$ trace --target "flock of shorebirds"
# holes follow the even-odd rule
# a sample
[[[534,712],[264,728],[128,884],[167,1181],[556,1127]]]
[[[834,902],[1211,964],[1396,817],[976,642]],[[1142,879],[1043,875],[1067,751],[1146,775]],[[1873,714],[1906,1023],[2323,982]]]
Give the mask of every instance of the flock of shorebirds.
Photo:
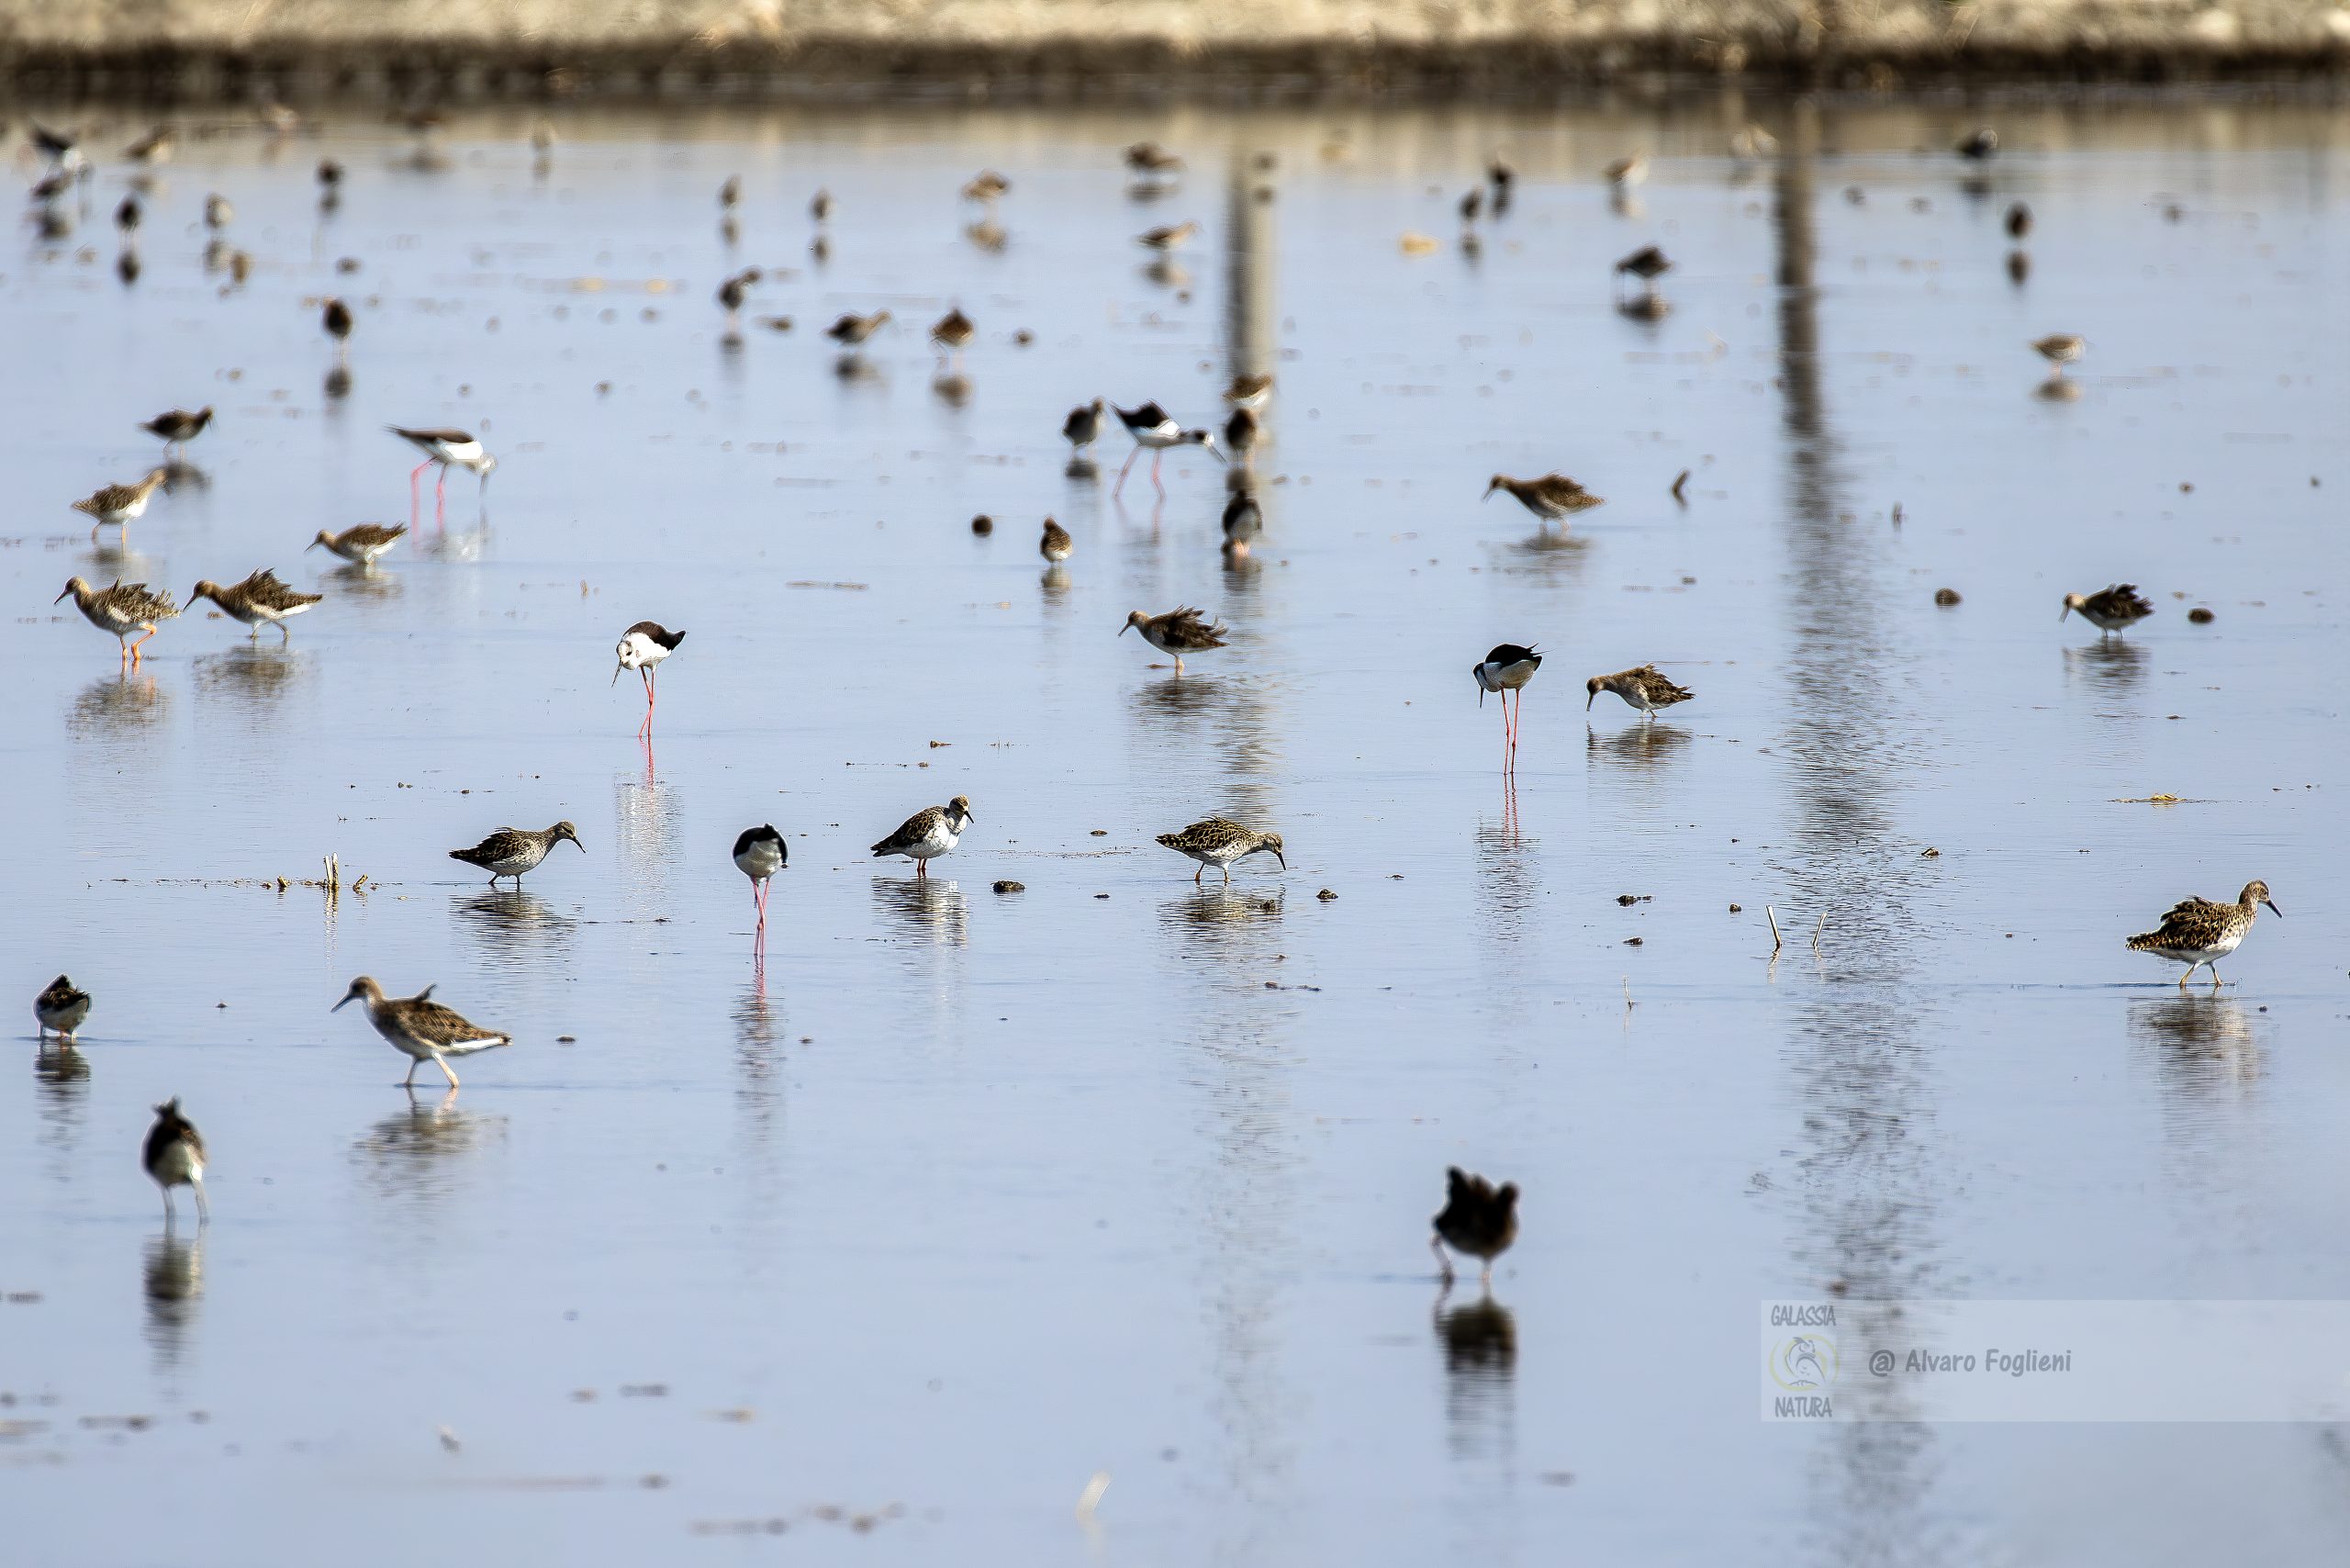
[[[1186,425],[1154,400],[1129,408],[1096,398],[1069,410],[1062,425],[1073,476],[1090,476],[1092,451],[1116,420],[1132,442],[1113,494],[1147,451],[1152,485],[1164,496],[1163,457],[1194,445],[1231,469],[1223,528],[1225,551],[1244,554],[1262,527],[1251,468],[1275,386],[1270,374],[1236,374],[1223,395],[1230,411],[1220,430]],[[410,1059],[404,1088],[430,1062],[456,1088],[453,1059],[510,1044],[508,1033],[478,1026],[425,992],[399,999],[362,975],[334,1006],[362,1002],[376,1032]],[[2266,883],[2252,881],[2232,904],[2189,898],[2126,946],[2187,965],[2180,984],[2235,951],[2269,900]],[[1452,1169],[1433,1243],[1449,1285],[1448,1249],[1491,1264],[1516,1238],[1517,1189]],[[135,667],[159,626],[182,613],[173,597],[137,582],[97,588],[76,575],[62,592],[93,625],[118,638],[122,664]],[[229,585],[201,579],[189,593],[260,634],[323,602],[262,568]],[[1261,853],[1287,869],[1281,834],[1213,816],[1158,837],[1158,844],[1198,863],[1193,880]],[[173,1187],[191,1186],[204,1213],[205,1145],[174,1100],[160,1106],[143,1154],[171,1215]],[[1503,772],[1514,772],[1524,693],[1545,660],[1533,645],[1502,642],[1471,666],[1479,698],[1499,696],[1504,725]],[[423,470],[437,467],[436,503],[445,514],[448,470],[462,467],[487,485],[498,462],[469,431],[388,427],[423,457],[410,472],[411,526],[417,521]],[[874,857],[907,857],[924,879],[930,861],[953,851],[976,817],[966,795],[920,811],[870,847]],[[451,857],[517,884],[564,841],[581,847],[574,824],[562,821],[543,830],[503,828]],[[71,229],[60,205],[89,177],[91,164],[77,137],[34,126],[31,144],[50,165],[32,193],[45,234]],[[1225,626],[1188,605],[1159,614],[1132,611],[1122,627],[1171,659],[1179,678],[1187,657],[1226,647]],[[1494,475],[1483,496],[1508,495],[1547,528],[1606,503],[1572,477],[1554,472],[1532,477]],[[621,633],[614,675],[639,673],[646,703],[639,735],[651,738],[659,666],[679,649],[687,634],[644,620]],[[1648,663],[1586,679],[1586,708],[1609,692],[1648,719],[1695,695]],[[753,885],[756,947],[763,953],[768,890],[789,860],[784,836],[767,823],[742,833],[732,857]],[[100,527],[129,528],[173,473],[157,466],[134,483],[109,485],[72,505]],[[365,523],[318,532],[309,543],[366,571],[410,532],[408,526]],[[2109,636],[2154,612],[2132,584],[2065,597],[2064,607]],[[1670,309],[1656,286],[1674,263],[1651,243],[1615,263],[1613,276],[1634,279],[1642,292],[1617,304],[1627,314],[1658,320]],[[1464,249],[1476,246],[1479,222],[1509,210],[1516,172],[1497,156],[1459,206]],[[91,995],[61,975],[34,1003],[44,1046],[54,1032],[69,1046],[91,1008]],[[822,333],[841,350],[840,373],[857,375],[863,346],[892,321],[890,310],[841,314]],[[1124,151],[1130,178],[1154,194],[1171,188],[1184,169],[1181,158],[1147,140]],[[139,427],[164,442],[167,461],[212,427],[214,409],[169,409]],[[979,329],[957,306],[928,330],[943,372],[958,364]],[[251,260],[226,241],[234,207],[216,194],[203,214],[215,240],[207,258],[239,277]],[[959,193],[988,215],[967,231],[985,245],[1010,180],[984,170]],[[2080,336],[2056,333],[2032,342],[2060,396],[2072,390],[2063,373],[2087,351]],[[716,292],[730,342],[764,272],[749,267],[725,277]],[[134,281],[144,181],[137,178],[115,218],[125,241],[123,280]],[[1649,172],[1649,160],[1635,154],[1603,170],[1621,212]],[[1136,241],[1164,260],[1201,232],[1186,221],[1148,229]],[[320,328],[342,355],[357,323],[344,300],[324,300]],[[1056,569],[1076,552],[1071,533],[1046,517],[1037,549]],[[1732,138],[1731,153],[1744,162],[1774,157],[1776,141],[1751,125]],[[161,129],[124,150],[134,165],[168,158],[174,136]],[[1997,134],[1984,129],[1959,140],[1958,155],[1979,163],[1998,153]],[[341,203],[343,170],[330,159],[317,169],[322,209]],[[826,254],[833,197],[821,190],[811,204],[818,258]],[[722,232],[732,240],[743,186],[732,177],[719,190]],[[2020,242],[2032,228],[2031,212],[2019,202],[2007,211],[2006,232]],[[543,127],[532,139],[543,172],[554,141]],[[761,325],[788,331],[789,317],[760,317]],[[2009,258],[2011,276],[2029,267],[2019,250]]]

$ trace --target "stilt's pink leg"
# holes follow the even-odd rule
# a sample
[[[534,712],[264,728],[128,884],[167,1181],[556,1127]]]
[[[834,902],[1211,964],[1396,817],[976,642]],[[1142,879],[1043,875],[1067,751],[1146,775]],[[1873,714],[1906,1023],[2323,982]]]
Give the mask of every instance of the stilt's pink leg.
[[[1113,487],[1113,497],[1121,493],[1128,474],[1142,448],[1138,442],[1130,452],[1128,459],[1122,467],[1116,483]]]
[[[1163,459],[1163,449],[1154,449],[1154,459],[1151,477],[1158,494],[1163,497],[1166,493],[1160,474],[1160,465]]]

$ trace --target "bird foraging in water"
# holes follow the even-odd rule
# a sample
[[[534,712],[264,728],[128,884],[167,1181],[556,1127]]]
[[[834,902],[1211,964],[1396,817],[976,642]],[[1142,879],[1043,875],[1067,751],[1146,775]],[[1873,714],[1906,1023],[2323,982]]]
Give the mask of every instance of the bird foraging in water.
[[[1245,554],[1248,546],[1262,532],[1262,507],[1253,491],[1245,488],[1233,493],[1227,500],[1220,520],[1225,550],[1236,554]]]
[[[1235,374],[1223,395],[1224,400],[1237,409],[1250,410],[1261,409],[1269,399],[1274,385],[1274,377],[1269,374]]]
[[[1608,182],[1619,191],[1627,190],[1644,182],[1649,171],[1648,161],[1644,154],[1637,153],[1611,162],[1606,166],[1604,173]]]
[[[1986,127],[1974,129],[1962,136],[1954,144],[1954,150],[1959,156],[1973,162],[1986,162],[1997,153],[2000,141],[1995,129]]]
[[[276,625],[284,641],[291,641],[283,622],[320,603],[323,595],[295,591],[265,568],[255,571],[241,583],[224,587],[208,579],[200,580],[190,594],[190,606],[199,599],[209,599],[224,612],[251,628],[255,638],[262,624]]]
[[[991,170],[983,170],[963,186],[961,193],[965,199],[990,205],[1008,193],[1011,184],[1002,174]]]
[[[1522,710],[1523,689],[1541,665],[1542,655],[1530,646],[1505,644],[1495,645],[1482,662],[1472,666],[1472,677],[1480,691],[1480,707],[1487,692],[1500,694],[1505,725],[1505,773],[1513,771]],[[1517,693],[1518,715],[1512,718],[1510,693]]]
[[[207,1160],[204,1142],[196,1128],[182,1114],[177,1097],[155,1106],[156,1118],[142,1146],[142,1166],[162,1190],[166,1207],[167,1226],[176,1217],[171,1193],[173,1186],[185,1185],[193,1188],[201,1224],[208,1224],[208,1208],[202,1180]]]
[[[204,209],[204,220],[207,227],[216,231],[227,229],[234,220],[234,209],[232,204],[223,196],[216,193],[207,196]]]
[[[962,352],[973,340],[976,334],[975,324],[957,308],[954,308],[931,327],[929,335],[931,342],[939,350],[942,368],[952,359],[959,364]]]
[[[781,835],[770,823],[744,831],[735,841],[733,852],[733,864],[751,880],[754,889],[757,937],[763,941],[769,886],[772,878],[788,865],[788,848]]]
[[[1544,521],[1561,520],[1604,504],[1605,499],[1593,494],[1571,477],[1554,472],[1536,478],[1521,479],[1504,475],[1493,476],[1483,500],[1497,490],[1508,492],[1530,512]]]
[[[488,454],[471,432],[452,429],[409,429],[388,425],[386,429],[426,454],[426,460],[411,471],[411,513],[418,508],[417,481],[426,467],[437,465],[436,500],[444,504],[446,476],[451,466],[463,466],[476,473],[485,492],[487,479],[498,466],[498,458]]]
[[[1253,456],[1260,436],[1261,427],[1257,415],[1246,407],[1236,408],[1226,421],[1223,432],[1224,442],[1243,471],[1228,476],[1232,483],[1247,483],[1246,470],[1253,465]]]
[[[1143,140],[1130,145],[1125,151],[1123,156],[1127,168],[1139,177],[1164,177],[1183,169],[1183,160],[1149,140]]]
[[[207,427],[214,414],[213,406],[207,405],[194,412],[174,409],[160,414],[138,427],[166,442],[166,452],[194,439]]]
[[[2005,231],[2011,240],[2021,241],[2031,233],[2034,219],[2031,210],[2027,204],[2020,200],[2011,204],[2006,212],[2004,220]]]
[[[890,320],[890,312],[885,308],[863,317],[853,313],[844,313],[825,331],[825,336],[846,348],[854,349],[861,345],[875,332]]]
[[[1444,1285],[1449,1288],[1455,1277],[1446,1248],[1483,1261],[1482,1282],[1490,1289],[1493,1262],[1514,1243],[1519,1227],[1516,1211],[1518,1189],[1513,1182],[1496,1187],[1484,1178],[1450,1166],[1448,1170],[1448,1197],[1444,1208],[1432,1218],[1431,1249],[1437,1254]]]
[[[1205,869],[1213,867],[1223,870],[1225,883],[1229,884],[1231,865],[1251,854],[1272,853],[1285,872],[1286,865],[1281,836],[1276,833],[1253,829],[1220,817],[1211,817],[1191,824],[1179,831],[1158,835],[1156,842],[1200,863],[1193,880],[1199,884]]]
[[[1097,398],[1087,404],[1080,405],[1069,411],[1061,432],[1073,448],[1072,462],[1082,456],[1099,439],[1106,406],[1104,399]]]
[[[182,612],[167,593],[151,592],[144,583],[124,584],[118,581],[105,590],[95,590],[79,576],[71,578],[54,604],[71,594],[84,616],[95,626],[116,636],[122,646],[122,656],[135,667],[141,660],[140,647],[154,634],[160,622],[176,617]],[[134,630],[146,633],[135,642],[125,641]]]
[[[2103,633],[2121,631],[2154,613],[2154,606],[2138,592],[2132,584],[2119,584],[2091,595],[2070,593],[2065,596],[2059,622],[2076,611]]]
[[[2128,950],[2148,953],[2188,965],[2177,984],[2183,991],[2198,968],[2210,966],[2214,990],[2222,983],[2216,970],[2216,958],[2232,954],[2253,929],[2260,904],[2282,918],[2264,880],[2248,882],[2234,903],[2219,903],[2190,896],[2166,912],[2158,929],[2127,938]]]
[[[1695,694],[1663,677],[1652,664],[1604,676],[1595,676],[1587,680],[1587,713],[1601,690],[1614,692],[1628,705],[1640,709],[1645,718],[1653,720],[1656,710],[1689,700]]]
[[[124,525],[142,515],[155,491],[165,484],[169,471],[156,467],[134,485],[111,485],[101,488],[86,498],[71,503],[72,510],[92,516],[97,525]]]
[[[918,879],[927,879],[927,860],[953,850],[968,824],[975,820],[967,796],[957,795],[944,806],[928,807],[906,820],[898,829],[870,848],[873,857],[905,857],[916,863]]]
[[[569,841],[585,852],[572,823],[565,819],[543,831],[501,828],[472,847],[448,851],[450,857],[492,871],[492,887],[502,878],[513,878],[519,891],[521,875],[539,867],[556,842]]]
[[[2053,334],[2032,342],[2030,346],[2052,365],[2051,375],[2061,375],[2065,365],[2077,362],[2085,355],[2086,339],[2076,334]]]
[[[731,331],[736,327],[740,309],[746,299],[749,288],[764,279],[764,270],[757,267],[750,267],[732,274],[722,281],[714,297],[725,312],[727,326]]]
[[[43,1039],[51,1031],[71,1041],[92,1008],[92,999],[87,991],[76,988],[66,975],[61,974],[38,994],[33,1004],[39,1034]]]
[[[614,685],[621,670],[639,670],[647,700],[647,706],[639,734],[649,734],[655,704],[656,666],[678,647],[688,633],[682,630],[671,633],[655,622],[642,621],[629,627],[616,645],[617,664],[613,678]]]
[[[1650,243],[1618,260],[1613,266],[1612,274],[1617,278],[1628,274],[1639,278],[1645,284],[1652,284],[1654,279],[1672,270],[1673,264],[1660,247]]]
[[[347,344],[356,321],[347,304],[338,297],[329,297],[323,303],[321,313],[321,328],[337,344],[339,353],[347,353]]]
[[[381,1036],[412,1059],[402,1087],[412,1087],[415,1069],[428,1060],[440,1068],[452,1089],[461,1084],[446,1059],[511,1045],[511,1036],[475,1025],[452,1009],[430,1000],[433,986],[430,985],[412,998],[387,998],[372,976],[355,978],[342,999],[329,1011],[338,1011],[354,999],[365,1002],[370,1022]]]
[[[1199,232],[1200,225],[1194,220],[1186,220],[1179,224],[1157,226],[1136,237],[1136,242],[1163,255],[1180,249]]]
[[[372,566],[375,560],[397,544],[409,532],[406,525],[386,525],[363,522],[336,533],[321,529],[307,549],[323,547],[342,559],[363,566]]]
[[[1058,564],[1068,561],[1073,554],[1073,540],[1070,534],[1050,516],[1044,520],[1038,551],[1048,563]]]
[[[1123,486],[1140,451],[1149,448],[1154,454],[1151,476],[1155,487],[1162,497],[1166,492],[1159,472],[1165,450],[1186,444],[1198,444],[1216,456],[1220,463],[1225,461],[1213,431],[1182,428],[1153,400],[1133,409],[1111,406],[1136,442],[1113,488],[1113,496],[1122,493]]]
[[[1138,631],[1146,643],[1175,657],[1174,669],[1180,674],[1184,668],[1182,655],[1225,647],[1223,637],[1225,628],[1219,622],[1212,624],[1194,608],[1181,607],[1153,618],[1138,610],[1131,611],[1119,634],[1130,629]]]
[[[117,208],[114,217],[115,225],[128,244],[141,224],[143,213],[136,193],[126,196]]]

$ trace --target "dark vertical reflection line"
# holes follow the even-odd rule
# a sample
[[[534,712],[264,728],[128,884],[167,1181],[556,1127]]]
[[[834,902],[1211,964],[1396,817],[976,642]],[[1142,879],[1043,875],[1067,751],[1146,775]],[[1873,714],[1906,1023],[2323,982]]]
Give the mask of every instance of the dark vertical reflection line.
[[[1915,875],[1895,836],[1892,796],[1919,762],[1920,727],[1910,715],[1901,653],[1885,626],[1875,545],[1838,511],[1843,486],[1822,368],[1815,182],[1820,132],[1815,109],[1799,102],[1774,181],[1773,212],[1787,494],[1783,521],[1789,555],[1788,725],[1777,744],[1791,762],[1795,817],[1778,867],[1802,915],[1783,982],[1805,989],[1791,1013],[1787,1053],[1803,1124],[1796,1141],[1791,1289],[1838,1291],[1848,1345],[1874,1302],[1929,1295],[1939,1274],[1930,1231],[1939,1183],[1930,1170],[1931,1090],[1918,1037],[1919,1008],[1900,986],[1918,934],[1908,884]],[[1909,1422],[1854,1423],[1853,1415],[1898,1416],[1857,1367],[1835,1390],[1847,1418],[1815,1454],[1813,1527],[1828,1561],[1935,1562],[1948,1558],[1953,1543],[1937,1538],[1931,1493],[1941,1462],[1932,1428]],[[1806,939],[1820,911],[1830,913],[1816,974]]]

